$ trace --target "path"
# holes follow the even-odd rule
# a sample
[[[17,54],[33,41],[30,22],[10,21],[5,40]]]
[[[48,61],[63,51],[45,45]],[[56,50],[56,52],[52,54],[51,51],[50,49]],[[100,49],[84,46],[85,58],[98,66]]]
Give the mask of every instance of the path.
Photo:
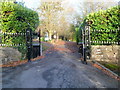
[[[97,69],[91,66],[90,64],[86,65],[82,64],[80,60],[79,61],[80,56],[77,51],[77,46],[76,48],[75,44],[70,45],[70,43],[66,45],[65,45],[66,43],[63,44],[54,46],[54,49],[49,50],[45,55],[45,58],[42,59],[37,61],[32,62],[16,67],[9,70],[5,70],[3,73],[3,88],[103,88],[101,87],[113,88],[118,87],[118,81],[117,81],[106,75],[104,73]],[[5,69],[4,67],[3,71]]]

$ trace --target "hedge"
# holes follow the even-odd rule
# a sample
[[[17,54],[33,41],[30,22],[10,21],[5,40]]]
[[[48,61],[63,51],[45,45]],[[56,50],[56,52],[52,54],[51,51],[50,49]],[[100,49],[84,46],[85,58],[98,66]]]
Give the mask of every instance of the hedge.
[[[0,31],[9,33],[25,33],[25,32],[28,27],[32,29],[34,32],[35,30],[39,24],[39,18],[37,12],[34,11],[17,3],[7,2],[0,2],[0,19],[1,17],[0,22]],[[2,41],[7,41],[3,43],[8,44],[24,43],[23,42],[25,43],[25,37],[19,36],[14,37],[10,36],[4,36],[6,37],[2,38]]]
[[[82,38],[83,34],[82,36],[82,30],[86,29],[85,28],[85,24],[86,26],[85,20],[81,23],[82,24],[78,26],[80,27],[76,27],[76,40],[77,44],[80,42],[82,42]]]
[[[110,8],[106,10],[101,10],[97,12],[89,14],[86,18],[86,22],[87,22],[89,21],[91,24],[90,23],[91,29],[95,29],[99,30],[97,29],[113,30],[118,29],[120,23],[119,22],[119,8],[120,6],[116,6],[111,8]]]
[[[119,19],[119,12],[120,12],[119,10],[120,6],[117,6],[110,8],[106,10],[101,10],[97,12],[91,13],[83,20],[86,22],[84,22],[80,25],[80,30],[79,31],[83,30],[81,28],[84,28],[87,23],[88,26],[88,24],[90,25],[91,33],[91,41],[98,41],[113,42],[120,42],[120,35],[119,24],[120,26]],[[109,44],[111,44],[110,42]],[[82,24],[82,27],[81,26]]]

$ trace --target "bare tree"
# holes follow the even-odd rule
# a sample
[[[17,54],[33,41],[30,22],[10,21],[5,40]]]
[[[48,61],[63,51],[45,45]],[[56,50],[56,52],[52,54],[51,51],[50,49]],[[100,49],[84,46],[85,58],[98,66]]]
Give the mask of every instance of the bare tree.
[[[98,11],[101,10],[105,10],[113,6],[116,6],[117,4],[117,2],[114,2],[114,0],[113,1],[109,0],[106,2],[107,1],[103,1],[97,0],[99,1],[93,0],[84,0],[84,2],[80,2],[78,6],[80,11],[80,14],[75,16],[74,19],[77,23],[78,24],[80,24],[89,13],[93,13]]]
[[[49,38],[51,41],[51,37],[53,33],[57,30],[57,25],[56,24],[58,21],[59,14],[63,9],[61,6],[61,2],[56,2],[50,1],[52,2],[41,2],[41,5],[39,9],[40,9],[40,14],[39,12],[41,24],[40,26],[42,29],[43,30],[46,32],[46,30],[49,34]]]

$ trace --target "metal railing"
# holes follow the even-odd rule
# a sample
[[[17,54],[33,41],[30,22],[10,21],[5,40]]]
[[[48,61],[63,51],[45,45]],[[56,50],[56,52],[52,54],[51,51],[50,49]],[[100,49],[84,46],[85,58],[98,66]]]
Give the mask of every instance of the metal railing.
[[[21,38],[22,40],[24,39],[25,40],[26,37],[26,33],[8,33],[8,32],[0,32],[0,46],[3,46],[3,47],[11,47],[11,46],[15,46],[16,47],[16,46],[22,46],[22,45],[26,45],[26,42],[19,41],[18,42],[13,39],[16,39],[16,38]],[[22,38],[24,38],[22,39]]]
[[[112,44],[116,45],[120,45],[120,30],[90,30],[91,34],[90,32],[91,42],[90,40],[91,45],[112,45]],[[106,35],[106,36],[105,37],[105,35]]]
[[[41,46],[40,35],[40,31],[39,29],[39,33],[33,33],[31,28],[27,28],[25,33],[14,33],[4,32],[0,32],[0,47],[22,47],[20,46],[25,47],[26,47],[27,50],[26,53],[27,56],[26,57],[28,58],[28,62],[31,61],[31,58],[35,58],[35,57],[43,55],[42,54],[42,53],[41,49],[42,51]],[[39,38],[39,44],[35,45],[32,43],[33,37],[34,36],[40,37]]]

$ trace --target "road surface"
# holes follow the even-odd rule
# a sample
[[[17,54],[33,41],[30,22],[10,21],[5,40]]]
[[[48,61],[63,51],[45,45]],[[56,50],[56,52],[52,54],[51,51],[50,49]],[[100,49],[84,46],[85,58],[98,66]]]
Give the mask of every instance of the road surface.
[[[9,68],[3,68],[2,83],[2,87],[5,88],[117,88],[118,86],[118,81],[113,79],[94,67],[92,67],[88,62],[88,65],[82,64],[80,60],[80,55],[78,54],[77,49],[77,48],[75,45],[71,46],[72,49],[77,51],[71,51],[70,50],[69,51],[70,47],[68,49],[67,45],[63,45],[65,44],[56,46],[57,49],[55,50],[50,50],[46,52],[45,57],[43,59],[32,62],[30,62],[20,66],[8,69]]]

